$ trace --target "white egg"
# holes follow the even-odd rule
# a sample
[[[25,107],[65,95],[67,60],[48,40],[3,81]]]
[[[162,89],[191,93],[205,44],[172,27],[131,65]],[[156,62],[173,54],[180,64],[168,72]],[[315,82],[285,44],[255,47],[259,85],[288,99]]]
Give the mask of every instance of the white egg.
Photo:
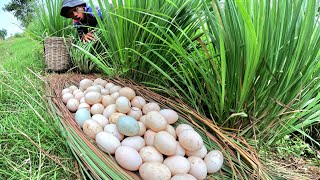
[[[112,114],[116,112],[116,105],[115,104],[111,104],[109,105],[104,109],[103,114],[105,117],[109,118],[111,115]]]
[[[101,88],[101,94],[104,95],[109,95],[109,90],[103,88],[102,90]]]
[[[119,92],[120,96],[122,96],[126,97],[130,100],[134,98],[136,95],[135,91],[132,89],[128,87],[124,87],[120,89]]]
[[[170,170],[172,175],[181,174],[187,174],[189,172],[190,168],[190,163],[185,157],[179,156],[169,156],[171,157],[167,157],[163,162],[163,164],[167,166]]]
[[[151,111],[160,111],[160,107],[157,103],[153,102],[151,102],[146,104],[145,104],[142,109],[143,113],[146,114],[147,114]]]
[[[176,122],[178,119],[178,115],[174,110],[168,109],[162,109],[161,111],[160,109],[160,114],[166,119],[168,124],[172,124]]]
[[[81,88],[84,90],[85,90],[93,84],[93,81],[89,79],[84,79],[80,81],[79,86]]]
[[[118,91],[122,88],[119,86],[113,86],[113,87],[109,89],[110,94],[112,94],[116,92],[120,92]]]
[[[186,150],[182,147],[178,141],[176,141],[177,143],[177,147],[175,152],[174,155],[183,156],[185,156],[186,152]]]
[[[82,92],[79,92],[73,96],[80,101],[83,97],[84,99],[84,95],[86,95]]]
[[[116,103],[115,101],[117,111],[122,113],[126,113],[130,111],[131,110],[131,106],[130,102],[126,97],[122,96],[120,96],[116,101]]]
[[[154,144],[154,137],[156,134],[157,133],[151,130],[147,130],[144,135],[144,140],[145,138],[146,145],[151,146],[155,145]]]
[[[156,132],[162,131],[166,129],[167,125],[167,122],[163,116],[157,111],[150,111],[146,116],[146,126]]]
[[[182,131],[185,130],[189,129],[194,130],[190,125],[186,124],[181,124],[177,126],[176,131],[176,135],[179,136]]]
[[[208,153],[204,159],[204,161],[207,167],[208,173],[214,173],[220,170],[223,164],[223,156],[221,152],[217,150],[213,150]]]
[[[119,141],[122,141],[124,139],[124,135],[119,132],[116,125],[114,124],[109,124],[104,127],[104,132],[105,132],[109,133],[113,135],[119,139]]]
[[[134,149],[130,147],[123,146],[119,146],[121,147],[118,147],[115,153],[115,158],[119,165],[125,169],[127,170],[134,171],[138,170],[142,163],[142,159],[139,153]]]
[[[97,93],[101,94],[101,90],[98,86],[94,85],[96,86],[91,86],[87,88],[84,92],[86,94],[89,92],[99,92]]]
[[[80,102],[80,106],[79,104],[78,109],[83,108],[85,108],[90,111],[90,105],[86,103],[81,103],[81,100]]]
[[[90,105],[97,104],[95,103],[100,103],[102,99],[102,97],[100,93],[96,92],[87,92],[89,93],[85,94],[85,102],[89,104]]]
[[[112,83],[108,83],[105,85],[105,89],[106,89],[110,90],[111,88],[115,86],[116,85]]]
[[[121,146],[127,146],[132,148],[138,151],[145,146],[145,142],[143,138],[140,136],[133,136],[131,137],[127,137],[121,142]]]
[[[203,141],[201,137],[197,132],[193,130],[187,129],[188,130],[184,130],[178,135],[179,142],[184,149],[191,151],[197,151],[201,149],[203,145]]]
[[[103,114],[105,108],[104,107],[101,103],[95,103],[97,104],[93,104],[90,110],[90,111],[92,115],[99,114]]]
[[[72,94],[72,90],[68,88],[66,88],[62,90],[61,95],[63,95],[67,93],[68,93]]]
[[[74,85],[72,85],[68,88],[73,92],[78,89],[78,87]]]
[[[103,131],[103,129],[98,122],[95,121],[91,119],[87,120],[86,120],[83,125],[83,132],[88,136],[93,139],[97,138],[96,137],[96,134]]]
[[[142,113],[141,109],[140,109],[136,107],[131,107],[130,111],[126,114],[136,119],[137,120],[139,120],[142,115]]]
[[[114,98],[115,99],[116,99],[120,97],[119,92],[115,92],[114,94],[113,92],[110,96]]]
[[[71,93],[75,96],[77,94],[82,92],[83,93],[80,89],[77,89],[75,90]]]
[[[154,137],[154,145],[157,149],[159,151],[163,154],[168,156],[172,155],[176,152],[176,148],[177,144],[175,139],[169,133],[165,131],[159,131]]]
[[[112,113],[109,117],[110,118],[108,118],[110,123],[115,124],[116,124],[118,119],[121,117],[126,115],[127,114],[120,113],[114,112],[116,113]]]
[[[143,123],[146,127],[147,128],[148,128],[146,124],[146,115],[144,115],[140,117],[139,121]]]
[[[158,162],[162,163],[164,159],[163,156],[155,147],[151,146],[146,146],[140,149],[139,153],[142,158],[143,162]]]
[[[67,103],[67,105],[66,105],[69,110],[69,111],[74,112],[76,112],[80,103],[79,100],[78,100],[74,98],[70,99],[69,99]]]
[[[139,128],[140,126],[139,131],[138,135],[140,136],[143,136],[145,134],[146,130],[146,129],[145,125],[141,122],[138,121],[139,126]]]
[[[145,99],[143,97],[139,96],[135,96],[131,101],[131,103],[133,107],[138,107],[136,108],[142,109],[143,107],[146,103]]]
[[[139,173],[143,180],[170,180],[171,176],[171,173],[169,168],[165,165],[159,162],[146,162],[142,164],[139,169]]]
[[[62,100],[64,104],[68,104],[67,103],[70,99],[74,98],[74,95],[70,93],[64,93],[66,94],[62,95]]]
[[[190,165],[190,169],[189,174],[190,174],[196,178],[201,180],[206,178],[207,174],[207,167],[205,163],[202,158],[194,156],[190,156],[189,158],[188,156],[188,160],[191,166]]]
[[[207,154],[207,148],[203,145],[201,149],[197,151],[188,151],[187,149],[186,154],[188,156],[195,156],[199,157],[203,159]]]
[[[89,110],[85,108],[80,108],[76,111],[75,115],[75,119],[78,125],[82,127],[81,128],[83,127],[83,123],[87,120],[91,119],[91,116]]]
[[[86,103],[85,100],[85,98],[83,96],[80,100],[80,103]]]
[[[102,103],[106,108],[108,105],[115,104],[116,99],[115,99],[109,95],[104,95],[102,98]]]
[[[99,123],[103,128],[107,125],[109,124],[109,123],[108,119],[104,116],[100,114],[96,114],[94,115],[93,115],[91,119]]]
[[[111,134],[106,132],[99,132],[96,136],[96,142],[99,148],[103,151],[107,153],[114,154],[117,148],[120,147],[121,144],[118,138]]]
[[[170,134],[176,139],[177,138],[175,129],[174,128],[174,127],[168,124],[166,127],[165,131],[166,131]]]

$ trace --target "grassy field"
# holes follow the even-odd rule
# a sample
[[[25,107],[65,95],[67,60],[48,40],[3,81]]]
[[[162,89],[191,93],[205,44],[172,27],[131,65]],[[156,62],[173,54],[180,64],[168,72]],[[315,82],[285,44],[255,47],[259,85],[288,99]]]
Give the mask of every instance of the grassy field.
[[[44,82],[38,76],[44,72],[44,64],[41,51],[42,45],[25,37],[16,39],[14,38],[4,41],[0,41],[0,132],[0,177],[4,179],[75,179],[76,173],[75,161],[70,150],[68,149],[67,145],[52,117],[48,111],[43,100],[45,94],[44,87]]]

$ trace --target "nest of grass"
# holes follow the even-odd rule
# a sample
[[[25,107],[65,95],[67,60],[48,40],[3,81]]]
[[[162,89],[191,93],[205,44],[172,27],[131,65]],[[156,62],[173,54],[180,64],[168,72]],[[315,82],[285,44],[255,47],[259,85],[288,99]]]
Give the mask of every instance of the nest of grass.
[[[214,122],[214,121],[203,116],[198,113],[181,100],[163,96],[152,91],[146,87],[131,81],[118,78],[111,79],[99,76],[101,78],[120,86],[126,86],[135,90],[136,94],[143,97],[148,101],[152,101],[156,102],[163,108],[170,108],[176,111],[179,115],[179,120],[172,126],[183,123],[186,123],[194,127],[197,132],[202,136],[204,143],[209,151],[216,149],[220,150],[224,156],[224,164],[222,168],[219,172],[213,174],[209,174],[207,178],[212,179],[271,179],[259,158],[256,150],[247,143],[244,138],[239,137],[235,134],[221,130]],[[100,150],[94,141],[85,135],[80,127],[75,121],[74,114],[69,111],[63,103],[61,97],[61,93],[64,88],[71,85],[79,85],[80,80],[86,78],[94,80],[99,77],[95,75],[64,74],[50,74],[47,80],[46,86],[47,92],[51,94],[48,97],[48,105],[50,110],[54,114],[62,132],[78,163],[83,176],[96,179],[141,179],[138,172],[131,172],[124,169],[119,166],[112,155],[107,154]]]

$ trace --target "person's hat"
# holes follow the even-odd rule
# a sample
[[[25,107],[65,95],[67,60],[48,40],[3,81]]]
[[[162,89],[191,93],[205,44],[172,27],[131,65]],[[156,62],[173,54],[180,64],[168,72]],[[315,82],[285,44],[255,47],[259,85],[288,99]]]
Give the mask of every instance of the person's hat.
[[[67,13],[70,7],[71,8],[76,7],[82,5],[86,5],[86,3],[80,0],[63,0],[62,5],[62,6],[60,14],[62,16],[68,18],[67,15]]]

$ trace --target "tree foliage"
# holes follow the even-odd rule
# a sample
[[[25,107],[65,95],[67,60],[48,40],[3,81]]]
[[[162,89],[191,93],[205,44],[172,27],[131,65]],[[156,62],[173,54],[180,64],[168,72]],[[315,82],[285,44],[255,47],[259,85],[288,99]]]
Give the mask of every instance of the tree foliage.
[[[26,27],[30,22],[34,11],[34,9],[32,5],[33,0],[11,0],[8,4],[7,3],[3,9],[5,11],[13,13],[13,14],[16,18],[22,22],[22,26]]]
[[[7,34],[7,30],[5,29],[1,29],[0,32],[0,39],[5,39],[5,38]]]

